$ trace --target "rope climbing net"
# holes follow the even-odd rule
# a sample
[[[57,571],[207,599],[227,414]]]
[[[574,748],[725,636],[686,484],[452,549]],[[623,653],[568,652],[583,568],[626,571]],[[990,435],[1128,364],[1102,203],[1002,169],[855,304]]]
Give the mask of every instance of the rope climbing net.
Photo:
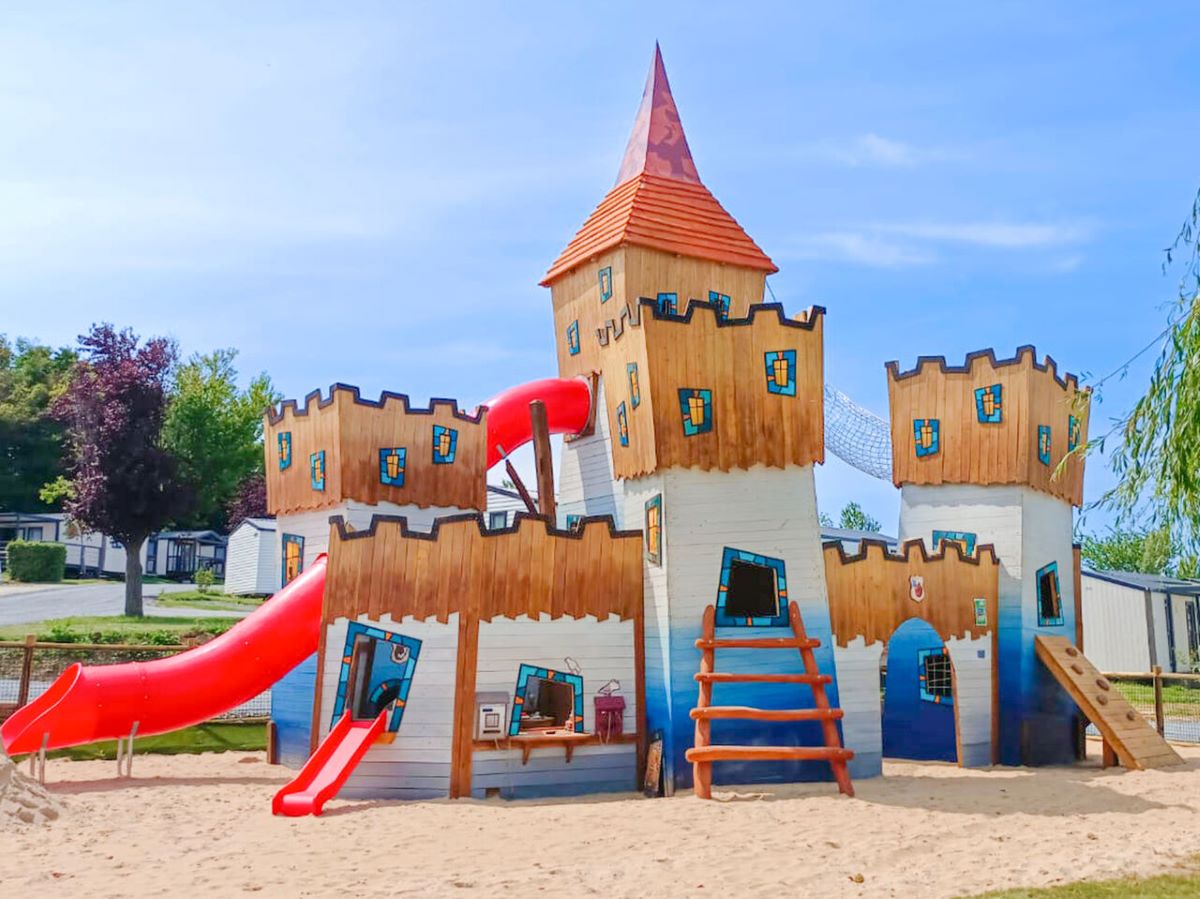
[[[851,466],[871,476],[887,481],[892,480],[892,454],[889,422],[856,403],[844,393],[827,384],[824,388],[825,447]]]

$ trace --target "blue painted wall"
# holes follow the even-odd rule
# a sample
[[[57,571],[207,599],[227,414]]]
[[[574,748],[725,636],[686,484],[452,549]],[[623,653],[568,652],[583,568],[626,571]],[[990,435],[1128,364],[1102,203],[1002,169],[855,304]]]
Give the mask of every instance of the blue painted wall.
[[[894,632],[887,646],[887,666],[883,710],[883,753],[885,757],[927,760],[957,761],[954,706],[948,702],[934,703],[921,698],[919,652],[923,650],[939,650],[944,642],[931,625],[919,619],[908,619]]]
[[[316,677],[317,657],[315,652],[274,685],[271,692],[271,718],[275,725],[280,764],[293,768],[301,768],[309,756],[312,716]]]

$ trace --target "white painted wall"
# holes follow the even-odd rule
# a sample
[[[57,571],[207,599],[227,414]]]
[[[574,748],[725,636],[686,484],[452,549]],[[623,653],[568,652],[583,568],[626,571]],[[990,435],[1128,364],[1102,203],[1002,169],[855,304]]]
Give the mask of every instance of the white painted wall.
[[[565,522],[565,515],[612,515],[621,527],[621,505],[618,499],[621,488],[614,475],[608,417],[606,413],[605,388],[601,377],[597,391],[595,433],[587,437],[564,441],[559,469],[557,510],[560,523]]]
[[[280,586],[280,568],[275,564],[278,539],[273,520],[267,527],[267,519],[257,519],[257,524],[249,521],[242,522],[230,536],[226,548],[225,583],[224,589],[227,594],[273,594]]]
[[[955,686],[955,712],[958,744],[960,751],[959,763],[964,767],[984,767],[992,765],[992,704],[993,692],[991,632],[978,637],[951,637],[945,642],[954,668]]]
[[[844,714],[842,725],[844,745],[856,753],[849,766],[852,777],[869,777],[882,775],[882,728],[881,661],[883,642],[877,641],[868,645],[861,635],[851,639],[846,647],[835,645],[834,650],[838,679],[839,704]]]
[[[422,621],[407,617],[396,623],[389,615],[375,621],[360,615],[357,621],[422,641],[405,712],[394,743],[372,745],[338,796],[345,798],[422,798],[448,795],[449,789],[457,659],[458,616],[453,614],[445,625],[432,618]],[[322,672],[322,706],[319,721],[319,740],[324,739],[330,729],[349,620],[340,617],[327,628],[325,662]]]
[[[1092,576],[1085,570],[1082,574],[1082,610],[1084,633],[1084,654],[1099,670],[1111,672],[1136,672],[1149,671],[1151,667],[1150,638],[1147,628],[1145,593],[1139,588],[1118,584]]]

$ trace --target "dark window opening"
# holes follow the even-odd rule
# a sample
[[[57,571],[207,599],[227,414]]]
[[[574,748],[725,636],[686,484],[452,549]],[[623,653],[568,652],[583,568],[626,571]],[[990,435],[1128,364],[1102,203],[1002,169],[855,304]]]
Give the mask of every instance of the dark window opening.
[[[574,688],[568,683],[541,678],[530,677],[527,682],[520,718],[520,731],[533,731],[565,727],[573,716],[574,710]]]
[[[370,682],[372,664],[376,640],[368,638],[361,638],[356,641],[351,666],[350,682],[352,717],[356,720],[371,720],[379,714],[371,700],[368,687]]]
[[[730,565],[729,580],[725,606],[725,615],[742,618],[776,617],[779,613],[779,602],[776,586],[776,574],[773,568],[748,562],[744,560],[734,559]]]
[[[1057,567],[1055,562],[1037,571],[1038,613],[1040,625],[1062,625],[1062,605]]]
[[[953,694],[950,657],[944,652],[931,652],[923,657],[923,692],[937,700],[951,698]]]

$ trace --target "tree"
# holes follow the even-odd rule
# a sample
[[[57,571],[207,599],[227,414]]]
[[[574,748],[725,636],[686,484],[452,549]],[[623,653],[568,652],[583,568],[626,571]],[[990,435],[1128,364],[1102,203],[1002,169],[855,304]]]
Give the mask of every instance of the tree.
[[[191,358],[174,373],[172,394],[164,425],[164,443],[179,460],[183,477],[195,492],[196,500],[191,519],[181,523],[223,530],[227,522],[226,510],[246,480],[263,474],[264,459],[262,441],[264,410],[280,399],[266,373],[256,376],[244,392],[237,387],[236,350],[225,349]]]
[[[247,518],[265,517],[267,513],[267,500],[265,478],[261,473],[250,476],[241,483],[225,510],[230,532]]]
[[[67,426],[72,496],[64,503],[68,513],[84,527],[112,536],[124,545],[126,556],[125,615],[143,615],[141,551],[147,536],[189,511],[192,497],[186,485],[180,482],[176,458],[162,445],[162,431],[167,403],[167,379],[177,356],[173,343],[163,338],[148,339],[143,346],[130,329],[118,331],[110,324],[99,324],[79,338],[80,358],[73,366],[67,388],[54,404],[53,414]]]
[[[0,509],[19,511],[38,511],[56,507],[59,503],[44,500],[40,495],[42,485],[56,478],[62,470],[63,442],[63,425],[48,414],[54,401],[65,387],[76,356],[72,350],[64,348],[58,350],[18,338],[14,344],[0,334]]]
[[[844,529],[875,532],[880,531],[882,527],[881,523],[864,512],[858,503],[853,501],[844,506],[840,514],[840,527]]]
[[[1166,572],[1171,561],[1172,549],[1169,533],[1163,529],[1148,532],[1132,530],[1112,529],[1105,536],[1083,535],[1081,549],[1082,559],[1094,569],[1159,574]]]

